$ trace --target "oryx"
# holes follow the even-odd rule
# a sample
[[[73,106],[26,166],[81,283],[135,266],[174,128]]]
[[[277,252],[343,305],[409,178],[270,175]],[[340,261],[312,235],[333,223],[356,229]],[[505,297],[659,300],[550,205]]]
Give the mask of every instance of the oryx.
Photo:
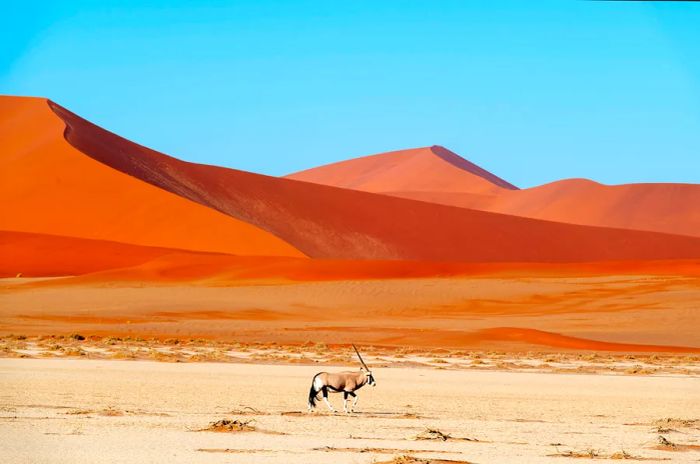
[[[355,391],[367,384],[373,386],[377,386],[372,373],[363,360],[354,343],[353,347],[359,359],[362,366],[360,371],[347,371],[335,373],[321,372],[317,374],[313,377],[308,399],[308,410],[312,411],[316,404],[317,394],[322,393],[323,399],[331,411],[336,412],[328,399],[328,391],[338,393],[342,392],[344,396],[343,408],[346,413],[353,411],[358,399]],[[352,405],[349,412],[347,406],[348,398],[350,395],[354,398]]]

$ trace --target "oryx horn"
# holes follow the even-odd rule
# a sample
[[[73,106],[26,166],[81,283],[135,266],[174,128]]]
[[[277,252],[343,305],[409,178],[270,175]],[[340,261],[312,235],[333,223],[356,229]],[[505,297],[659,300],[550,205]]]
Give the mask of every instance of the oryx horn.
[[[363,367],[368,371],[370,370],[365,363],[358,350],[354,344],[352,344],[352,346],[354,349]]]

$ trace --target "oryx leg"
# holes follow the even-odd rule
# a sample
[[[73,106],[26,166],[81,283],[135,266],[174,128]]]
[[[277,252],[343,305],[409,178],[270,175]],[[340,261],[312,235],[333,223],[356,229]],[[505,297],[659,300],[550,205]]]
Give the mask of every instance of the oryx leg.
[[[327,387],[323,387],[322,391],[323,397],[324,402],[326,403],[328,407],[331,412],[335,412],[335,410],[331,404],[328,399],[328,389]]]
[[[358,401],[358,397],[354,392],[350,392],[349,395],[350,395],[354,398],[350,409],[351,412],[354,412],[355,408],[356,405]]]
[[[351,395],[355,396],[354,393],[349,392],[345,391],[344,394],[343,406],[344,412],[348,413],[350,412],[348,409],[347,405],[348,401],[348,397]]]

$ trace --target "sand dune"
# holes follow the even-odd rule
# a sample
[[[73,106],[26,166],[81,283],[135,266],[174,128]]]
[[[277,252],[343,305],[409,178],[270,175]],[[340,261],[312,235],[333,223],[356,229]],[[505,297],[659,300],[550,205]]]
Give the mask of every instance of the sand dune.
[[[43,234],[6,231],[0,231],[0,277],[13,277],[20,274],[24,277],[81,275],[111,269],[140,265],[161,256],[181,251],[172,249],[142,246],[99,240],[94,240]]]
[[[330,342],[473,347],[483,349],[548,347],[571,349],[665,351],[698,349],[694,327],[700,253],[700,238],[658,233],[567,224],[473,210],[184,162],[127,141],[84,120],[57,105],[42,99],[2,98],[0,130],[2,137],[0,236],[1,276],[74,276],[37,282],[11,278],[1,283],[0,333],[62,333],[78,329],[101,334],[231,337],[255,341],[300,342],[312,339]],[[443,176],[456,197],[501,199],[524,192],[435,146],[410,155],[412,169],[369,170],[372,176],[400,188],[420,179],[409,174],[417,169]],[[426,190],[440,187],[427,181],[417,186]]]
[[[2,198],[0,209],[0,229],[113,241],[139,245],[252,255],[304,256],[298,250],[282,240],[254,226],[153,186],[115,170],[86,156],[67,143],[63,135],[66,126],[49,108],[45,99],[12,97],[0,97],[0,194]]]
[[[444,206],[260,175],[229,169],[183,162],[135,144],[96,126],[51,102],[51,107],[67,124],[66,139],[86,155],[121,172],[265,230],[314,258],[445,260],[472,262],[494,261],[561,262],[633,259],[659,259],[700,257],[700,239],[631,231],[575,226]]]
[[[515,186],[470,162],[441,146],[432,146],[391,152],[347,160],[291,174],[286,178],[377,193],[411,190],[421,192],[432,192],[437,191],[483,195],[495,194],[503,190],[518,190]]]
[[[355,280],[368,280],[470,276],[516,278],[630,275],[644,275],[700,277],[700,260],[614,261],[583,263],[476,263],[386,260],[336,260],[283,257],[249,257],[134,246],[117,243],[19,233],[0,232],[0,251],[7,252],[8,261],[0,266],[0,277],[14,277],[20,272],[26,277],[41,276],[75,276],[58,281],[42,280],[25,285],[37,287],[95,284],[110,282],[114,285],[131,282],[143,282],[167,284],[180,283],[235,286],[264,281],[276,284],[283,282],[313,282]]]
[[[700,237],[700,185],[663,183],[605,185],[584,179],[567,179],[532,188],[519,190],[501,179],[478,167],[461,169],[457,166],[471,163],[441,147],[433,147],[393,152],[358,158],[314,168],[287,176],[291,178],[320,184],[337,186],[448,205],[566,223],[652,231]],[[437,154],[447,152],[453,163],[444,162]]]
[[[572,223],[655,231],[692,236],[700,236],[700,185],[694,184],[651,183],[645,184],[604,185],[584,179],[568,179],[520,191],[515,194],[509,192],[484,205],[483,209],[493,211],[530,217]]]

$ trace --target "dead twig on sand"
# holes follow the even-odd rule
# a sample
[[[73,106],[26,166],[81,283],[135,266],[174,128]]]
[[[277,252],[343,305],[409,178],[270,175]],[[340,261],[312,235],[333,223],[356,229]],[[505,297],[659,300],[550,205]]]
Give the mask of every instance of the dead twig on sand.
[[[406,455],[402,455],[396,457],[390,461],[384,461],[375,463],[378,464],[471,464],[467,461],[456,460],[434,459],[427,459],[417,458],[412,456]]]
[[[464,437],[454,437],[441,431],[437,429],[426,428],[424,431],[413,437],[413,440],[430,440],[443,441],[454,440],[475,442],[479,442],[479,440],[474,438]]]
[[[569,450],[561,451],[555,446],[557,453],[547,455],[553,457],[582,458],[585,459],[599,459],[622,460],[651,461],[665,460],[666,459],[653,458],[649,458],[633,455],[623,450],[610,454],[610,455],[602,453],[601,451],[590,448],[585,450]]]

